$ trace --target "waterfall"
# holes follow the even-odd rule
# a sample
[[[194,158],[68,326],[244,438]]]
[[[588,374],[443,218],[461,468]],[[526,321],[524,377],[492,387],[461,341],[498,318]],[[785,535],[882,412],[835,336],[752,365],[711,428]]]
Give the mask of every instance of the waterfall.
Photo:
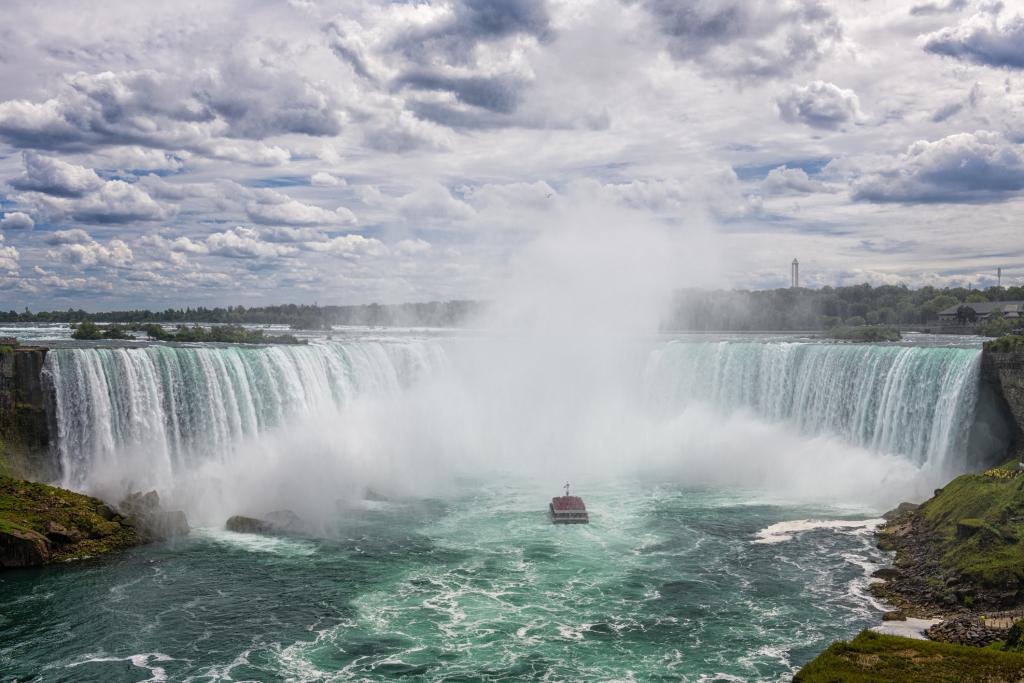
[[[520,348],[514,343],[340,342],[258,347],[152,345],[138,348],[58,348],[48,354],[45,368],[54,388],[55,453],[63,485],[80,490],[133,475],[166,487],[173,481],[181,489],[211,470],[225,479],[267,466],[246,450],[254,447],[280,455],[282,476],[299,476],[288,468],[308,455],[302,477],[321,477],[329,460],[341,472],[389,467],[411,478],[444,467],[447,458],[488,467],[502,452],[514,466],[529,469],[582,457],[590,469],[603,453],[614,463],[623,450],[686,462],[692,471],[707,454],[674,427],[689,405],[698,404],[721,416],[752,414],[761,422],[788,424],[804,435],[832,437],[875,454],[894,456],[911,468],[927,465],[937,471],[966,471],[1001,457],[1011,436],[984,390],[979,392],[979,351],[971,349],[811,343],[668,343],[649,353],[635,345],[598,360],[572,355],[567,366],[558,347]],[[314,455],[307,452],[313,436],[337,445],[336,451]],[[708,432],[722,428],[729,420],[706,416]],[[594,363],[616,364],[616,373]]]
[[[55,392],[56,452],[63,485],[76,489],[85,481],[93,468],[125,451],[139,454],[151,468],[172,472],[195,460],[220,455],[244,439],[286,423],[290,418],[321,413],[344,406],[359,396],[384,398],[448,367],[444,349],[436,344],[329,343],[302,346],[236,347],[214,346],[152,346],[141,348],[54,349],[48,354],[44,371],[50,375]]]
[[[708,402],[725,411],[747,408],[769,421],[788,421],[807,434],[839,435],[852,444],[877,452],[902,456],[916,463],[944,467],[965,461],[977,396],[980,351],[974,349],[802,343],[672,343],[651,355],[644,375],[648,401],[658,410],[671,412],[695,401]]]

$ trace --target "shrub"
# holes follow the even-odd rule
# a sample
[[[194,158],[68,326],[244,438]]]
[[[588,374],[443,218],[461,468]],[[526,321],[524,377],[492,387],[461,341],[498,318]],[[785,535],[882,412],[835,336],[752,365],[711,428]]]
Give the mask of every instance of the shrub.
[[[1024,345],[1024,335],[1008,334],[991,341],[984,342],[984,350],[991,352],[1010,352],[1015,350]]]
[[[99,328],[96,324],[86,318],[78,325],[72,334],[72,338],[79,340],[98,340],[104,338]]]
[[[898,330],[893,328],[881,327],[836,327],[825,331],[824,337],[840,340],[846,340],[862,342],[878,342],[897,341],[901,339],[901,335]]]

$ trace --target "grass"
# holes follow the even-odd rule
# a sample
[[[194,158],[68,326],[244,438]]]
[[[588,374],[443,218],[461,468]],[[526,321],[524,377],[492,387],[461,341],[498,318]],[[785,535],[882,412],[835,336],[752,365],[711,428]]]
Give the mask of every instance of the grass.
[[[1024,679],[1024,655],[1013,652],[1004,652],[996,647],[980,648],[891,636],[864,630],[850,642],[841,641],[835,642],[800,670],[793,679],[794,683],[917,683],[923,681],[934,683],[1016,683]]]
[[[1024,581],[1024,544],[1017,542],[1024,534],[1024,477],[1008,478],[983,474],[961,475],[951,482],[936,496],[922,504],[917,513],[941,536],[943,555],[940,562],[943,567],[968,577],[985,586],[1003,585],[1010,577]]]
[[[0,475],[0,531],[8,531],[12,528],[35,531],[45,536],[47,532],[47,523],[52,521],[68,529],[78,529],[83,537],[80,542],[57,548],[51,560],[58,561],[96,555],[137,545],[143,541],[131,526],[119,524],[117,516],[110,522],[101,514],[107,506],[102,500],[43,484],[30,482]]]
[[[1006,585],[1008,581],[1024,583],[1024,544],[1018,541],[1024,537],[1024,476],[1011,476],[1005,466],[995,471],[979,474],[962,475],[951,482],[934,497],[923,503],[916,513],[939,537],[939,562],[943,572],[953,571],[983,586],[992,588]],[[895,549],[887,537],[897,527],[891,526],[881,530],[879,548]]]

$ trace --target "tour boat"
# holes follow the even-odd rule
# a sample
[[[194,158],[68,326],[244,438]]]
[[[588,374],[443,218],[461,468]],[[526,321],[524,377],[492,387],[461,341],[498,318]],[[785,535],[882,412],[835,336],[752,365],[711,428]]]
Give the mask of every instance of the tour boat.
[[[564,486],[567,492],[563,495],[554,497],[549,505],[549,510],[554,524],[585,524],[589,523],[588,513],[581,497],[569,495],[569,483]]]

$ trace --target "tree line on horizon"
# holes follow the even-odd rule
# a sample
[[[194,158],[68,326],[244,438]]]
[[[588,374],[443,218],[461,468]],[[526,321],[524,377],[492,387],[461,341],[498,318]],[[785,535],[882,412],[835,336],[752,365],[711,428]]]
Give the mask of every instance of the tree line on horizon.
[[[447,302],[414,303],[398,304],[370,304],[350,306],[285,305],[256,307],[233,306],[209,308],[203,307],[179,309],[169,308],[163,311],[137,310],[98,312],[88,312],[83,309],[62,311],[19,312],[12,310],[5,313],[0,310],[0,323],[77,323],[87,320],[127,324],[161,323],[250,324],[284,324],[298,330],[329,329],[332,325],[422,327],[455,327],[465,324],[483,310],[485,302],[455,300]]]
[[[1024,288],[1016,286],[980,289],[923,287],[913,290],[904,285],[872,286],[866,283],[852,286],[763,290],[677,290],[661,326],[663,331],[741,331],[822,330],[840,326],[928,324],[938,319],[938,312],[957,304],[988,301],[1024,301]],[[79,310],[30,312],[0,311],[0,323],[77,323],[87,319],[111,323],[283,324],[298,330],[328,329],[332,325],[423,327],[456,327],[470,324],[491,304],[481,301],[457,300],[445,302],[327,306],[289,304],[259,307],[171,308],[161,311],[138,310],[97,312]]]
[[[904,285],[885,285],[876,287],[866,284],[836,287],[825,286],[819,289],[783,288],[772,290],[716,290],[688,289],[675,291],[669,315],[662,323],[663,331],[819,331],[841,326],[855,327],[867,325],[911,325],[928,324],[938,320],[938,312],[958,304],[991,301],[1024,301],[1024,288],[1016,286],[981,289],[924,287],[911,289]]]

